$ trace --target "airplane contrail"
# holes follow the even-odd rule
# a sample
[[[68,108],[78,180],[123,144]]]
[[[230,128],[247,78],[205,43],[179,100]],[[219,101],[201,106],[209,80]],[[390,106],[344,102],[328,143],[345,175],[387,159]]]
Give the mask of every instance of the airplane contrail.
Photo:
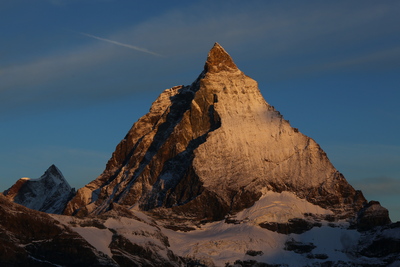
[[[112,40],[104,38],[81,32],[76,32],[78,33],[85,36],[99,40],[107,42],[124,47],[142,52],[150,54],[157,56],[163,56],[161,55],[156,53],[148,50],[147,49],[131,45],[122,43]]]

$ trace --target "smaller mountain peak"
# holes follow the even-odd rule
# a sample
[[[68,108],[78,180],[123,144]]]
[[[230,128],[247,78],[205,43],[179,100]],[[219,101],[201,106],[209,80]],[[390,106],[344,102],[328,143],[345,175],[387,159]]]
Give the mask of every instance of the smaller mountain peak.
[[[209,51],[206,63],[204,68],[206,72],[215,73],[217,73],[221,71],[227,71],[238,70],[237,66],[236,65],[233,61],[231,57],[220,44],[216,43],[215,43],[212,49]]]
[[[57,169],[57,167],[53,164],[47,169]]]
[[[55,165],[51,165],[39,179],[20,178],[12,187],[3,193],[7,198],[16,203],[20,204],[29,208],[45,212],[58,214],[62,213],[67,203],[75,194],[75,189],[71,188],[59,169]]]
[[[68,187],[70,187],[70,186],[64,177],[61,171],[53,164],[52,164],[38,180],[46,180],[51,181],[57,184],[64,184]]]
[[[47,173],[51,173],[51,174],[59,176],[63,176],[60,170],[53,164],[46,170],[45,174]]]

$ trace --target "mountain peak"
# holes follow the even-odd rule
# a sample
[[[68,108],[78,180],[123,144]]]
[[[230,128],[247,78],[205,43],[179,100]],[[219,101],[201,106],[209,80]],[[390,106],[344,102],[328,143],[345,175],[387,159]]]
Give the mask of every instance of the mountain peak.
[[[53,164],[46,170],[46,171],[44,175],[44,176],[48,176],[45,174],[51,174],[57,178],[62,180],[66,180],[65,179],[62,174],[60,170]]]
[[[71,188],[61,172],[55,165],[51,165],[39,179],[20,178],[14,185],[3,193],[8,199],[18,204],[24,205],[29,208],[45,212],[59,214],[64,210],[66,204],[72,197],[75,193],[75,189]]]
[[[234,71],[238,70],[237,66],[236,65],[233,61],[231,57],[220,44],[216,43],[215,43],[211,50],[209,51],[207,59],[205,65],[204,69],[208,72],[211,73],[217,73],[221,71]]]
[[[64,213],[80,216],[103,213],[114,208],[114,204],[130,207],[134,206],[162,217],[164,211],[172,216],[184,216],[188,219],[213,221],[222,219],[229,214],[234,214],[252,206],[260,199],[264,191],[282,192],[286,191],[294,193],[297,197],[329,210],[339,218],[351,220],[363,206],[366,201],[361,192],[355,190],[333,166],[324,152],[314,140],[304,135],[294,128],[271,106],[267,103],[259,91],[257,83],[238,69],[230,55],[216,42],[209,52],[203,73],[189,86],[180,86],[165,90],[153,104],[149,112],[136,122],[118,146],[107,164],[106,170],[98,178],[79,190],[74,198],[68,203]],[[385,212],[381,211],[382,221],[386,221]]]

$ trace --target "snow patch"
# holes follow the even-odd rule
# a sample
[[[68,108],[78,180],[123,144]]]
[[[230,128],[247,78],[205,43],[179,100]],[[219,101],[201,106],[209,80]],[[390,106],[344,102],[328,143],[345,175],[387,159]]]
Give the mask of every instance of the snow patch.
[[[112,255],[109,245],[111,243],[113,234],[110,230],[106,229],[99,229],[95,227],[73,227],[72,229],[82,236],[85,240],[99,251],[100,251],[112,258],[113,253]]]
[[[211,261],[217,266],[224,266],[226,262],[233,262],[239,259],[243,260],[247,251],[250,250],[262,251],[269,255],[273,255],[280,251],[287,237],[252,225],[246,224],[235,225],[222,222],[218,222],[205,225],[200,229],[189,232],[177,232],[167,229],[162,230],[168,236],[172,251],[180,256],[204,260],[208,262]]]
[[[279,193],[265,190],[264,188],[262,197],[251,207],[236,214],[233,218],[237,220],[243,220],[248,221],[254,224],[258,224],[264,222],[273,222],[284,223],[293,218],[303,218],[305,213],[329,215],[334,213],[332,211],[324,209],[305,200],[299,198],[293,193],[286,191]]]

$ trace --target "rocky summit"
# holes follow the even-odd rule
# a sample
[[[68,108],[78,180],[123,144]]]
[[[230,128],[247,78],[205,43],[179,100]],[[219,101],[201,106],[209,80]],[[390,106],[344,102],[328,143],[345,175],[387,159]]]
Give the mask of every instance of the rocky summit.
[[[102,174],[77,192],[69,202],[63,197],[72,194],[60,172],[54,165],[38,180],[21,179],[0,198],[0,266],[9,266],[236,266],[400,266],[400,223],[391,223],[388,211],[376,201],[367,202],[362,193],[354,189],[330,162],[327,156],[316,142],[291,126],[262,96],[255,81],[239,70],[229,55],[218,43],[209,52],[203,71],[190,86],[178,86],[165,90],[152,105],[150,111],[136,122],[118,145]],[[67,190],[50,191],[61,184]]]

